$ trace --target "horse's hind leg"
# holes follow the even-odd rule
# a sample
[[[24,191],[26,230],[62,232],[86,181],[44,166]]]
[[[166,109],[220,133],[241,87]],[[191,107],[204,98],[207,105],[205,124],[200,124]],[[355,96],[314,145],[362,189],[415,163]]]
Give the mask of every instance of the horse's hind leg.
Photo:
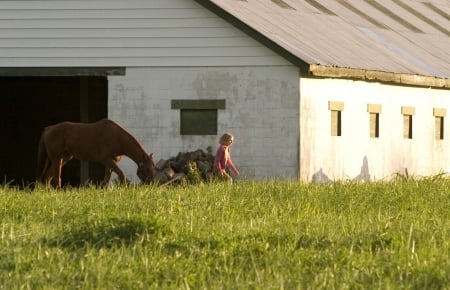
[[[52,163],[49,159],[47,162],[47,165],[44,172],[43,171],[42,179],[42,183],[46,185],[44,186],[50,186],[52,181],[52,175],[53,177],[52,170]]]
[[[112,168],[111,168],[108,166],[105,167],[105,172],[102,186],[105,187],[107,187],[111,178],[112,172]]]
[[[64,162],[63,158],[60,158],[56,160],[51,162],[50,172],[49,177],[50,175],[50,180],[49,180],[53,186],[57,188],[61,188],[61,174],[63,163]]]
[[[44,163],[42,167],[43,168],[38,169],[36,181],[36,185],[39,186],[43,185],[48,186],[49,180],[48,172],[50,167],[50,161],[47,157],[45,160],[46,161],[40,161]]]

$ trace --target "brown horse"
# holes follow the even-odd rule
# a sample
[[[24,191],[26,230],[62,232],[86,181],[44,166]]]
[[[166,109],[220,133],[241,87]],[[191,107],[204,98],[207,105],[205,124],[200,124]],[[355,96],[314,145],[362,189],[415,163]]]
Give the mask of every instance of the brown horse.
[[[137,174],[141,181],[145,183],[151,182],[154,178],[155,168],[152,157],[153,153],[148,155],[139,142],[128,132],[111,120],[104,119],[94,123],[79,123],[65,122],[46,127],[43,132],[40,139],[38,153],[37,176],[37,183],[51,184],[56,187],[61,188],[61,172],[63,165],[73,158],[85,161],[90,161],[102,163],[105,167],[105,173],[103,183],[105,187],[109,182],[113,171],[119,176],[120,180],[123,184],[127,183],[126,177],[117,164],[121,159],[123,155],[127,156],[131,159],[138,165]]]

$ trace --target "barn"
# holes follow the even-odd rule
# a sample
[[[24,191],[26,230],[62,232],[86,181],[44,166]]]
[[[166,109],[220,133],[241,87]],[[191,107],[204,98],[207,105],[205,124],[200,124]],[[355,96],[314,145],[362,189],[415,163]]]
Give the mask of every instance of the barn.
[[[234,133],[233,157],[243,179],[288,179],[319,182],[344,179],[368,181],[393,178],[397,173],[419,176],[450,172],[450,19],[450,7],[447,0],[193,0],[131,0],[127,1],[77,0],[37,1],[0,1],[0,101],[1,109],[0,175],[5,182],[24,184],[34,181],[38,138],[44,126],[63,121],[90,122],[109,117],[131,132],[157,160],[198,149],[216,148],[218,137],[225,132]],[[102,178],[102,168],[95,164],[71,161],[63,176],[64,181],[71,184]],[[126,158],[120,165],[131,179],[135,175],[136,165]]]

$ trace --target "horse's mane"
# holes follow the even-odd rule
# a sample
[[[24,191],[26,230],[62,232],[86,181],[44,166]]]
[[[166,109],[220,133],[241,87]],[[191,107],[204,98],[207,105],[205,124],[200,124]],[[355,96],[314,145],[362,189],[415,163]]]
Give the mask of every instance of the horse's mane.
[[[99,121],[102,121],[100,122],[107,121],[113,125],[117,128],[124,132],[130,139],[134,141],[143,152],[146,152],[144,148],[140,142],[130,133],[124,128],[112,120],[106,118]]]

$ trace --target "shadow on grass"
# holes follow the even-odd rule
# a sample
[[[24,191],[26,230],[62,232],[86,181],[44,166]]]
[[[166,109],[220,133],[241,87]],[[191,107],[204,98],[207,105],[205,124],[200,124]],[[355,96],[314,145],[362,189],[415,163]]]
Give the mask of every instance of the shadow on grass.
[[[345,238],[339,241],[334,241],[329,238],[325,235],[318,236],[302,235],[298,238],[296,245],[296,249],[303,249],[310,248],[320,250],[325,250],[331,248],[337,249],[341,248],[350,249],[355,252],[361,252],[365,251],[376,252],[380,252],[392,248],[392,239],[389,235],[381,233],[365,233],[363,234],[357,234],[350,237]]]
[[[165,228],[155,220],[110,218],[105,220],[100,220],[93,222],[87,222],[77,225],[72,228],[66,229],[56,236],[52,238],[43,241],[51,247],[60,247],[73,249],[89,247],[100,248],[109,248],[117,246],[128,246],[137,243],[144,243],[149,241],[152,236],[157,236],[165,232]]]

